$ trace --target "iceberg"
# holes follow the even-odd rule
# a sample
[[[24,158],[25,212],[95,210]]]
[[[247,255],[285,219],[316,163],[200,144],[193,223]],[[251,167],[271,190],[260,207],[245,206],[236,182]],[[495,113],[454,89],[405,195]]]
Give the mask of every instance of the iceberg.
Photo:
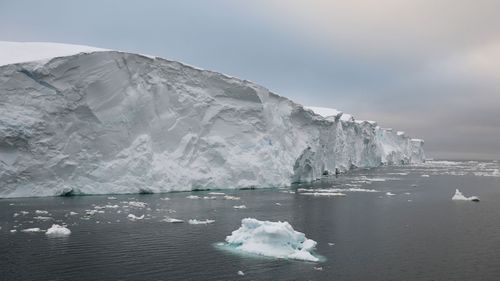
[[[315,248],[317,243],[313,240],[306,238],[305,234],[294,230],[288,222],[278,222],[262,221],[252,218],[242,219],[240,228],[232,232],[232,234],[226,237],[227,246],[231,247],[239,251],[259,255],[275,258],[295,259],[300,260],[317,262],[320,259],[311,253]]]
[[[56,224],[53,224],[52,227],[47,230],[45,234],[50,237],[62,237],[69,236],[71,233],[70,229],[67,228],[67,227]]]
[[[383,165],[420,163],[424,161],[423,141],[378,126],[376,122],[355,120],[352,116],[335,110],[320,111],[325,117],[290,100],[252,82],[193,67],[174,61],[131,53],[69,45],[61,49],[54,43],[22,43],[14,56],[12,42],[0,42],[0,55],[15,58],[11,60],[0,59],[0,197],[53,196],[83,194],[107,194],[152,193],[195,190],[273,187],[289,186],[292,182],[306,182],[347,171],[355,167],[365,168]]]
[[[469,201],[478,202],[480,201],[478,197],[477,196],[465,197],[457,188],[456,191],[453,197],[452,196],[452,200],[461,201]]]

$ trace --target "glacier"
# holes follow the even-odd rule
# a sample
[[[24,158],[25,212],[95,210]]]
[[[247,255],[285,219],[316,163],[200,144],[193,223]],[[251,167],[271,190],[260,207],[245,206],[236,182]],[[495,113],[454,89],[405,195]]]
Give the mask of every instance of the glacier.
[[[253,187],[276,187],[287,186],[294,182],[309,182],[327,175],[337,174],[357,167],[365,168],[383,165],[420,163],[424,161],[423,140],[409,138],[405,133],[382,128],[376,122],[355,120],[351,115],[334,110],[316,113],[255,83],[161,58],[117,51],[74,47],[66,50],[59,57],[52,52],[38,51],[43,57],[30,56],[28,63],[20,56],[18,64],[8,60],[0,66],[0,197],[50,196],[80,194],[152,193],[201,189],[229,189]],[[51,47],[50,42],[41,47],[34,45],[32,51]]]

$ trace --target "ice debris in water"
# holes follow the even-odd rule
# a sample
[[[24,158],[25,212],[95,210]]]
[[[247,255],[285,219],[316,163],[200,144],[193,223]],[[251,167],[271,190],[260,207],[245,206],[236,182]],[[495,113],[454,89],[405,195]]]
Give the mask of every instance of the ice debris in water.
[[[233,206],[234,209],[246,209],[247,208],[246,205],[236,205],[238,206]]]
[[[39,228],[30,228],[21,230],[23,232],[29,233],[32,232],[42,232],[44,231]]]
[[[240,270],[240,271],[237,272],[238,275],[243,276],[246,274],[244,272]]]
[[[200,199],[200,197],[195,195],[190,195],[185,197],[188,199]]]
[[[183,220],[169,217],[165,217],[162,221],[164,222],[175,223],[182,223],[185,221]]]
[[[46,235],[50,237],[62,237],[70,235],[71,233],[70,229],[67,228],[67,227],[56,224],[53,224],[51,228],[50,228],[46,231]]]
[[[346,194],[345,193],[335,192],[304,192],[299,194],[304,195],[321,196],[346,196]]]
[[[106,198],[109,200],[115,200],[118,198],[114,197],[111,196]]]
[[[131,201],[127,202],[124,202],[130,206],[138,208],[144,208],[148,205],[144,202],[136,201]]]
[[[188,223],[193,225],[204,224],[210,224],[216,221],[214,220],[207,219],[205,220],[190,219],[189,221],[188,219]]]
[[[140,220],[144,219],[144,215],[138,216],[137,216],[133,214],[128,214],[127,218],[132,221]]]
[[[246,218],[242,220],[240,228],[232,232],[233,233],[225,238],[228,245],[238,250],[245,252],[269,257],[294,259],[318,262],[319,258],[310,253],[314,250],[317,243],[313,240],[306,238],[305,234],[294,230],[288,222],[281,222],[261,221],[254,218]]]
[[[240,200],[240,197],[233,196],[229,195],[225,195],[223,198],[226,200]]]
[[[479,198],[477,196],[465,197],[457,188],[456,191],[453,197],[452,196],[452,200],[463,201],[470,201],[479,202]]]
[[[48,211],[42,210],[36,210],[35,213],[40,215],[41,214],[48,214]]]
[[[388,196],[392,196],[397,195],[391,192],[387,192],[386,195]]]
[[[420,176],[422,177],[431,177],[429,175],[425,174],[423,175]]]

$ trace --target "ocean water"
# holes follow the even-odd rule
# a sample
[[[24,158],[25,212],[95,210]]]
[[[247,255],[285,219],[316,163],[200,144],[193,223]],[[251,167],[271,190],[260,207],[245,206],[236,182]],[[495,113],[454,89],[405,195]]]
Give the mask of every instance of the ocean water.
[[[433,161],[419,166],[382,167],[368,170],[359,170],[346,175],[282,189],[216,191],[241,198],[237,200],[225,200],[222,195],[210,195],[208,191],[139,195],[122,195],[0,199],[0,280],[500,280],[500,164],[495,162],[459,161]],[[275,221],[287,221],[298,231],[304,232],[307,237],[318,242],[316,253],[324,257],[324,261],[318,263],[250,256],[225,251],[213,246],[239,227],[242,219],[247,217]],[[73,233],[65,238],[49,238],[42,232],[25,234],[22,229],[38,227],[45,231],[54,223],[66,223]],[[186,223],[170,223],[162,221],[166,216],[181,219],[214,219],[214,223],[203,225],[193,225]],[[480,203],[451,201],[457,187],[467,196],[480,196]],[[332,188],[343,189],[344,196],[321,196]],[[144,219],[131,221],[127,214],[144,215]],[[216,197],[216,199],[189,199],[188,195]],[[234,209],[235,205],[246,205],[247,209]],[[358,189],[373,190],[377,192],[363,192]],[[49,212],[36,215],[36,210]],[[238,275],[237,271],[243,271],[245,276]]]

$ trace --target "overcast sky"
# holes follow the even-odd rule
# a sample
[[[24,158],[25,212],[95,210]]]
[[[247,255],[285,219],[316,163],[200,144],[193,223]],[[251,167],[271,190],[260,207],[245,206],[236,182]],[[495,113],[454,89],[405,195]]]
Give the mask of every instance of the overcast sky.
[[[160,56],[254,81],[281,95],[288,97],[304,105],[330,107],[351,113],[358,119],[376,120],[382,126],[406,131],[411,136],[425,139],[426,151],[429,157],[455,159],[500,159],[500,1],[413,0],[287,1],[254,0],[250,1],[116,1],[96,0],[72,1],[0,0],[0,41],[42,41],[80,44]]]

